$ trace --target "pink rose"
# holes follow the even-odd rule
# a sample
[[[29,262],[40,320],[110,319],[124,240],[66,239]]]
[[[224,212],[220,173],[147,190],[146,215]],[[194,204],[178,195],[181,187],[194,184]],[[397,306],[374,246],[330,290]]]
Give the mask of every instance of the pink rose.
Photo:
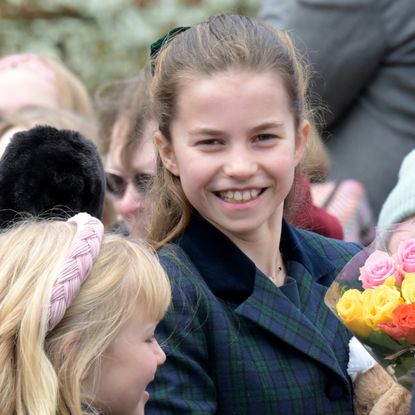
[[[383,251],[375,250],[366,260],[364,266],[360,268],[360,273],[359,280],[362,280],[362,285],[364,289],[372,288],[381,285],[389,277],[395,277],[397,280],[399,277],[398,267],[393,258]],[[398,283],[401,281],[397,281]]]
[[[402,271],[411,273],[415,271],[415,239],[408,239],[400,242],[398,247],[397,254],[397,260],[401,267]]]

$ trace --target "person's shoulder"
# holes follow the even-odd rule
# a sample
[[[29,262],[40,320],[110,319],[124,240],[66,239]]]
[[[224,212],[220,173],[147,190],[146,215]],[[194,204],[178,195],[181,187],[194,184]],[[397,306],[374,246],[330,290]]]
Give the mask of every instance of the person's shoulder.
[[[297,236],[300,241],[308,258],[309,264],[309,268],[318,283],[325,286],[329,286],[344,267],[353,257],[361,251],[363,247],[357,243],[347,242],[340,240],[329,238],[310,231],[302,230],[297,230]]]
[[[169,243],[157,251],[158,258],[170,281],[172,290],[172,306],[168,314],[175,317],[172,319],[179,319],[182,323],[183,328],[189,324],[187,318],[195,319],[202,318],[209,311],[202,311],[210,309],[210,302],[206,299],[212,295],[199,271],[182,248],[178,245],[174,243]]]
[[[349,260],[353,256],[357,254],[363,248],[360,244],[352,242],[348,242],[323,236],[311,231],[297,229],[297,235],[303,244],[313,250],[318,254],[332,261],[338,261],[342,263]]]
[[[201,281],[203,280],[199,272],[185,251],[177,244],[173,243],[169,243],[158,250],[157,255],[160,263],[166,272],[170,280],[174,287],[179,286],[181,289],[196,285],[199,286]]]
[[[182,269],[186,266],[193,265],[191,261],[184,250],[177,244],[173,243],[168,243],[159,249],[157,252],[158,257],[160,262],[164,268],[172,272],[177,270]]]

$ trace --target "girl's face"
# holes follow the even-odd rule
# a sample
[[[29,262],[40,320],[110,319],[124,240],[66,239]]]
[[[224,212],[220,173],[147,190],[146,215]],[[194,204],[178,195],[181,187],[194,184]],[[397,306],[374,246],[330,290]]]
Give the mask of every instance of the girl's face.
[[[154,378],[157,367],[165,362],[166,357],[155,338],[154,333],[157,323],[148,321],[142,319],[143,312],[142,308],[137,307],[136,313],[127,321],[116,338],[107,349],[98,365],[93,367],[83,382],[83,390],[90,396],[94,398],[93,405],[107,415],[144,415],[144,407],[149,398],[146,388]]]
[[[286,92],[281,79],[274,74],[255,74],[244,72],[217,73],[212,77],[190,81],[181,87],[177,102],[177,114],[171,125],[172,143],[168,143],[160,133],[156,133],[156,141],[164,164],[174,175],[179,176],[185,194],[189,201],[198,212],[226,234],[246,238],[266,228],[272,231],[282,222],[283,203],[293,183],[295,168],[301,158],[308,137],[309,125],[305,120],[296,132]]]

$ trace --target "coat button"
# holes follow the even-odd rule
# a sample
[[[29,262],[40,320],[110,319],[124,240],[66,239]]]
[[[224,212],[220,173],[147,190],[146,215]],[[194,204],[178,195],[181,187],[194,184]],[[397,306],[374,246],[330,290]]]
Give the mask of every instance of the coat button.
[[[335,383],[327,385],[326,390],[326,394],[329,399],[334,401],[339,400],[343,398],[345,392],[342,386],[337,383]]]

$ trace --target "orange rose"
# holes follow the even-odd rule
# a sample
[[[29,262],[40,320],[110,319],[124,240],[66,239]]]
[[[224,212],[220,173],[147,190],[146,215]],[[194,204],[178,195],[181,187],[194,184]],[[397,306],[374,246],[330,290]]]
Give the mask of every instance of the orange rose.
[[[389,323],[379,324],[379,328],[386,333],[397,340],[403,339],[410,343],[415,344],[415,302],[410,304],[399,304],[394,310],[392,314],[392,321]]]

